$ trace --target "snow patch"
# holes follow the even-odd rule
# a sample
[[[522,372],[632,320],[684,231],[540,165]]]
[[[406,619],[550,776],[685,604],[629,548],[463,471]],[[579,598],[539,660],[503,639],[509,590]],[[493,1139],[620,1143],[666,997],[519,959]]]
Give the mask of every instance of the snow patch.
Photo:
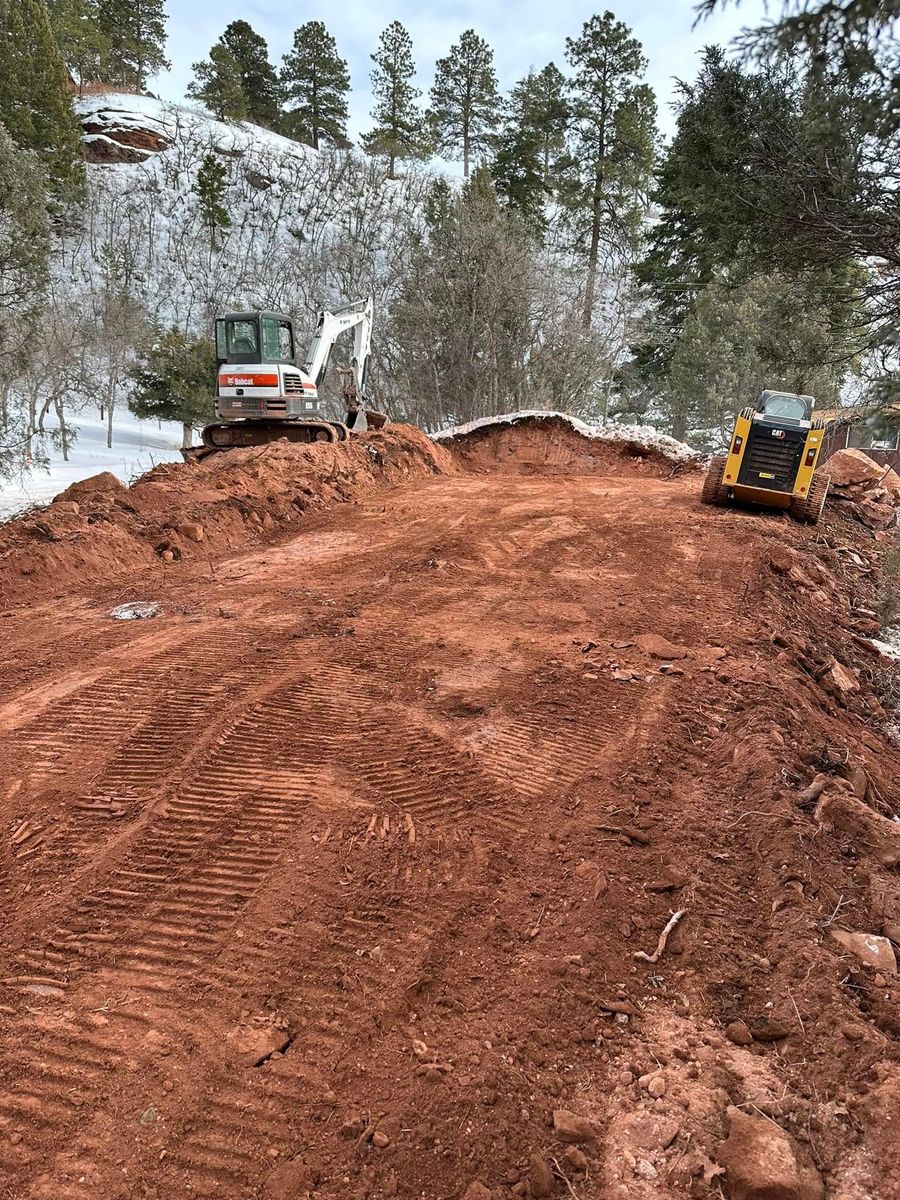
[[[445,441],[468,434],[476,430],[496,425],[513,424],[527,419],[561,420],[569,424],[574,431],[585,437],[601,441],[623,444],[656,452],[675,462],[698,462],[701,457],[689,446],[649,426],[611,424],[599,425],[590,425],[569,414],[550,410],[521,410],[514,413],[482,418],[439,431],[431,436],[434,441]]]

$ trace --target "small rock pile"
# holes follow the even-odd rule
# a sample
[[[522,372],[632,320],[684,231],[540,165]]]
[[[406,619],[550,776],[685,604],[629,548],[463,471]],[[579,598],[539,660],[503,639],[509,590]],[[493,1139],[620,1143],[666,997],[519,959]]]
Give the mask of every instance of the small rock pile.
[[[830,477],[829,500],[836,502],[859,522],[876,531],[886,530],[895,524],[900,503],[900,476],[891,468],[876,462],[860,449],[844,449],[836,452],[821,467],[822,472]]]

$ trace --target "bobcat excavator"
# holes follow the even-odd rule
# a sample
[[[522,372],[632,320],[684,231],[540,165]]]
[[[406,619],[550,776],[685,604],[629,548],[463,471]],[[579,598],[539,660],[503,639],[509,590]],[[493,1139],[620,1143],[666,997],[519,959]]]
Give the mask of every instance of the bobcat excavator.
[[[745,407],[738,415],[731,438],[729,452],[712,458],[702,489],[701,499],[704,504],[726,505],[734,501],[788,510],[795,519],[813,524],[817,523],[823,510],[830,482],[829,475],[815,471],[823,442],[825,422],[813,416],[814,399],[810,396],[764,389],[754,406]]]
[[[371,347],[373,304],[371,296],[333,311],[321,311],[302,368],[297,365],[293,320],[283,314],[262,311],[225,313],[215,321],[216,356],[218,364],[214,422],[202,429],[202,445],[184,450],[185,458],[197,460],[217,451],[266,444],[281,438],[303,443],[345,440],[350,433],[383,426],[387,416],[366,407],[365,383]],[[317,392],[326,374],[333,345],[341,334],[354,330],[353,353],[348,367],[340,369],[345,416],[344,422],[330,419]]]

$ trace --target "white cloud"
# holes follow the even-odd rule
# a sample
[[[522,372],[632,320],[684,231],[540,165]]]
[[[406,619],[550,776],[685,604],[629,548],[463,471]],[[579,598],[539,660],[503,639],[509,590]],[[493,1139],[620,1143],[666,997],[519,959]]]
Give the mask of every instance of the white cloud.
[[[473,28],[493,46],[500,83],[505,91],[531,67],[539,68],[552,60],[565,71],[565,37],[578,35],[584,22],[607,7],[573,0],[521,0],[514,4],[496,0],[452,0],[428,6],[404,2],[389,6],[364,0],[347,0],[341,7],[321,0],[307,0],[301,11],[287,0],[251,0],[241,3],[198,0],[191,4],[170,2],[168,55],[174,66],[150,85],[165,99],[180,100],[191,77],[191,64],[206,55],[229,21],[244,18],[268,41],[271,60],[277,65],[290,46],[294,29],[301,21],[321,19],[337,40],[340,52],[349,61],[353,85],[349,129],[352,137],[369,127],[371,53],[375,50],[380,32],[394,19],[402,21],[411,34],[418,68],[417,82],[425,96],[431,83],[435,59],[444,56],[463,30]],[[744,0],[739,9],[731,5],[694,29],[694,0],[633,0],[614,12],[632,28],[649,61],[648,80],[657,92],[661,126],[668,134],[674,126],[669,107],[675,78],[693,78],[699,50],[708,43],[728,43],[742,27],[764,19],[764,0]]]

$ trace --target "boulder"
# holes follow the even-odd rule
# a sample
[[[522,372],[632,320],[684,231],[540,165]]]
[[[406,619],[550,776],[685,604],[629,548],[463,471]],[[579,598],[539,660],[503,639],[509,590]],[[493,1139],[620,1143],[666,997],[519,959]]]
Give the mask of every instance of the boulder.
[[[734,1107],[729,1107],[727,1113],[729,1121],[729,1136],[718,1148],[717,1161],[726,1170],[725,1180],[731,1200],[825,1200],[824,1184],[808,1153],[794,1138],[772,1121],[762,1117],[751,1116]]]
[[[821,467],[822,471],[830,477],[832,488],[846,488],[855,485],[875,486],[879,482],[886,469],[861,450],[849,448],[836,451]]]
[[[893,504],[870,499],[867,495],[863,495],[856,503],[854,507],[854,515],[864,524],[873,530],[884,531],[893,525],[896,520],[896,510]]]
[[[868,933],[839,930],[831,930],[832,937],[865,964],[882,973],[892,975],[897,974],[897,963],[895,954],[890,940],[886,937]]]

